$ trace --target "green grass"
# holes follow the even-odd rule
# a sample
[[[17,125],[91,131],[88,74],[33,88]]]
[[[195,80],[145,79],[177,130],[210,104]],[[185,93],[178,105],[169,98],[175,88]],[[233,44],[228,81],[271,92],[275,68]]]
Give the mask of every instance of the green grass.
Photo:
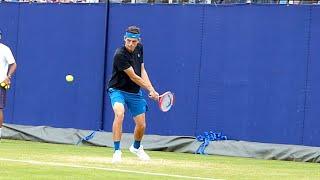
[[[111,159],[113,151],[111,148],[91,146],[81,146],[41,143],[37,142],[10,140],[3,139],[0,143],[0,179],[149,179],[187,179],[182,177],[163,176],[146,174],[138,174],[134,172],[163,173],[161,174],[178,175],[196,177],[222,179],[314,179],[320,179],[320,163],[307,163],[286,161],[266,160],[261,160],[246,158],[229,157],[219,156],[209,156],[181,153],[150,151],[148,153],[152,159],[150,162],[141,162],[127,150],[123,150],[123,162],[119,164],[111,164]],[[123,170],[132,172],[118,172]]]

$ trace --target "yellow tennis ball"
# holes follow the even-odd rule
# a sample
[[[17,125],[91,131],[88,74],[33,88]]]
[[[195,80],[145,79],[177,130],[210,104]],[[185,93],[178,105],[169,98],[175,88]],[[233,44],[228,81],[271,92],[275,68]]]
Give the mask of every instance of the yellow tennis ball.
[[[2,82],[1,85],[1,87],[5,87],[6,85],[6,83]]]
[[[68,74],[66,77],[66,81],[69,82],[73,82],[74,78],[72,75]]]

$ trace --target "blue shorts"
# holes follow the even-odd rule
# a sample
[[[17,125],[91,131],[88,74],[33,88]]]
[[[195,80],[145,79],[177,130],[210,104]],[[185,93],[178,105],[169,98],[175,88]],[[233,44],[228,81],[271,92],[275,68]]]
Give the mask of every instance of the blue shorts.
[[[131,93],[119,90],[113,88],[109,88],[108,91],[109,96],[113,107],[116,102],[121,103],[124,105],[127,105],[127,107],[132,115],[134,117],[141,114],[145,113],[148,109],[148,107],[145,99],[143,98],[141,90],[137,93]]]

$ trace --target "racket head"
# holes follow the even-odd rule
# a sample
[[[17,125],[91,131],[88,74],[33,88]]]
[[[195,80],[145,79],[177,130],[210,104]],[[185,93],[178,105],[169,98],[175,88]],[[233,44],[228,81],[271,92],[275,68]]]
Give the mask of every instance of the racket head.
[[[158,100],[160,110],[164,112],[166,112],[170,110],[174,103],[175,98],[173,93],[169,91],[166,92],[159,96],[159,102]]]

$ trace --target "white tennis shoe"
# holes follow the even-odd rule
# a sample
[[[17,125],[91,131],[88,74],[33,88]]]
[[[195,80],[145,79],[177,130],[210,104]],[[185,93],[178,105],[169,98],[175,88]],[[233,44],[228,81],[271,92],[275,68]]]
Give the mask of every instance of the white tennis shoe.
[[[132,146],[134,145],[131,145],[130,149],[129,147],[130,152],[131,152],[136,155],[137,155],[140,160],[145,161],[149,161],[150,159],[150,158],[146,152],[145,154],[145,152],[142,145],[139,145],[141,146],[137,149]]]
[[[122,154],[121,150],[116,150],[113,155],[112,162],[113,163],[118,163],[122,162]]]

